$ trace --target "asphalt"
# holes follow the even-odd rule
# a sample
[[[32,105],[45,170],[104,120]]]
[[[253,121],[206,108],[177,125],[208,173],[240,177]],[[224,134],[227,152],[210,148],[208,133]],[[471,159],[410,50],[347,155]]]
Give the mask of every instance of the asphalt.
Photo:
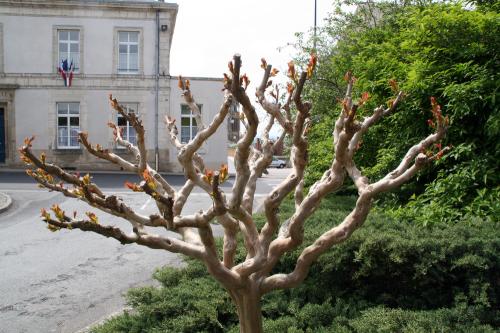
[[[84,203],[63,197],[61,194],[38,189],[33,180],[21,171],[4,172],[0,169],[0,192],[11,196],[12,205],[7,212],[0,214],[0,267],[8,267],[0,276],[0,333],[33,333],[43,332],[64,333],[85,332],[96,323],[123,310],[126,305],[122,295],[132,287],[155,284],[150,275],[154,267],[183,265],[182,257],[167,252],[163,253],[134,245],[122,246],[114,240],[87,233],[63,231],[56,233],[47,232],[45,225],[39,219],[40,208],[49,207],[55,203],[68,212],[83,212],[89,209]],[[106,192],[117,194],[133,208],[147,215],[155,210],[154,204],[140,193],[130,193],[123,185],[124,181],[138,181],[130,174],[92,173],[92,180]],[[269,169],[269,174],[259,179],[255,206],[256,210],[268,193],[288,175],[291,169]],[[185,208],[187,214],[192,214],[211,203],[211,198],[200,190],[193,192]],[[96,210],[101,222],[127,228],[128,224],[120,219],[107,216]],[[167,181],[177,188],[185,182],[184,177],[177,175],[166,175]],[[221,186],[226,193],[230,193],[235,178],[231,178]],[[214,234],[221,236],[221,230],[214,227]]]

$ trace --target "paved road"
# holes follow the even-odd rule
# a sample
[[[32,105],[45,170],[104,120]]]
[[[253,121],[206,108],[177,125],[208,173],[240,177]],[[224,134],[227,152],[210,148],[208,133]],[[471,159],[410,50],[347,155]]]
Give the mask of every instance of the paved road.
[[[123,246],[114,240],[90,233],[62,230],[55,233],[49,232],[39,217],[40,208],[57,203],[66,211],[77,211],[83,214],[86,210],[98,213],[101,223],[113,224],[129,228],[128,224],[120,219],[101,214],[97,211],[74,199],[68,199],[59,194],[37,189],[33,181],[22,173],[0,172],[0,190],[10,195],[14,205],[0,216],[0,333],[74,332],[123,308],[124,302],[122,295],[129,287],[152,283],[151,275],[155,267],[166,265],[182,266],[182,259],[176,255],[135,245]],[[107,192],[119,195],[134,208],[143,214],[148,214],[154,211],[154,205],[144,194],[128,192],[123,186],[125,180],[135,181],[134,175],[108,175],[96,174],[93,179]],[[258,181],[257,198],[261,199],[290,171],[286,170],[271,170],[270,174]],[[190,214],[211,204],[210,196],[195,190],[183,213]],[[183,184],[183,178],[178,176],[168,176],[169,182],[176,186]],[[227,194],[232,184],[230,180],[224,187]]]

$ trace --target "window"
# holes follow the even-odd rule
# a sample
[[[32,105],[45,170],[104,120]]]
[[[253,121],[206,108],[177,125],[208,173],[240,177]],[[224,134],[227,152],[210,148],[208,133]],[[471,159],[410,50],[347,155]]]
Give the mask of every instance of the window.
[[[59,66],[63,60],[68,60],[68,67],[73,61],[74,68],[74,72],[78,72],[80,67],[80,30],[58,30],[58,49],[59,51],[58,62],[57,66]]]
[[[118,48],[119,52],[118,61],[118,73],[138,73],[139,69],[139,31],[118,31]]]
[[[58,123],[57,138],[57,147],[63,149],[70,149],[79,148],[78,133],[80,129],[79,122],[79,103],[57,103],[57,119]]]
[[[117,123],[122,133],[123,140],[124,139],[135,145],[137,144],[137,137],[136,132],[133,126],[131,126],[129,122],[122,115],[118,114],[117,117]],[[138,103],[126,103],[121,105],[124,110],[128,113],[132,113],[138,116]],[[120,148],[126,148],[121,146],[120,146]]]
[[[195,117],[190,109],[188,105],[181,105],[181,142],[186,143],[193,139],[196,135],[197,131],[197,126]],[[202,106],[198,105],[200,112]]]

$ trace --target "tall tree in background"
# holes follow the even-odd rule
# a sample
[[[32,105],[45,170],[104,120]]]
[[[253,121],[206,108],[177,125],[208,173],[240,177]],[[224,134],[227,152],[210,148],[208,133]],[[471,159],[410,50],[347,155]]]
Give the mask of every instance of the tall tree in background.
[[[317,40],[319,63],[317,73],[305,94],[315,105],[312,116],[315,120],[310,133],[311,142],[310,171],[306,176],[306,184],[311,185],[328,163],[326,156],[333,148],[328,138],[327,130],[335,121],[335,117],[330,111],[341,97],[344,84],[339,78],[348,68],[359,74],[357,85],[360,91],[368,91],[372,97],[367,105],[371,107],[383,103],[394,93],[386,83],[388,77],[408,95],[397,114],[380,122],[367,134],[355,159],[362,166],[366,177],[376,179],[395,167],[412,142],[426,133],[428,127],[419,120],[426,116],[421,112],[429,107],[429,95],[433,94],[449,115],[452,126],[446,140],[455,147],[452,152],[403,187],[401,191],[384,196],[386,202],[405,207],[394,211],[400,216],[425,223],[479,219],[495,221],[500,215],[500,173],[498,166],[500,155],[500,112],[498,107],[500,60],[498,56],[500,45],[500,16],[498,12],[498,2],[477,1],[466,9],[459,3],[425,1],[365,2],[358,5],[355,12],[344,10],[346,4],[360,3],[356,1],[340,1]],[[309,49],[314,44],[310,41],[299,46]]]
[[[359,115],[370,99],[366,92],[358,99],[353,98],[354,76],[348,71],[344,78],[348,87],[337,120],[330,130],[334,149],[329,165],[321,177],[305,193],[303,185],[308,153],[308,131],[312,104],[302,100],[304,85],[312,76],[316,63],[316,56],[312,55],[305,70],[299,74],[293,63],[289,63],[286,102],[281,106],[279,92],[274,89],[270,79],[278,73],[262,58],[263,78],[256,92],[257,99],[270,116],[265,128],[262,153],[251,151],[251,146],[257,133],[259,119],[246,91],[249,83],[248,76],[240,74],[241,60],[239,55],[235,55],[224,80],[224,101],[219,111],[210,124],[204,125],[188,80],[178,79],[185,100],[197,118],[198,131],[194,139],[184,145],[179,141],[175,119],[167,118],[166,122],[172,143],[178,150],[178,159],[184,170],[186,183],[177,191],[155,170],[146,162],[145,129],[135,114],[129,114],[110,96],[111,106],[130,122],[137,132],[137,146],[124,140],[116,124],[111,123],[116,142],[125,147],[136,156],[135,161],[127,161],[98,145],[91,145],[86,133],[80,133],[80,141],[91,154],[138,174],[144,179],[140,184],[125,183],[131,190],[148,194],[156,203],[158,210],[156,214],[145,216],[135,211],[117,196],[105,193],[85,175],[72,174],[47,161],[44,155],[36,157],[31,150],[32,138],[26,140],[20,151],[23,160],[32,167],[27,172],[43,187],[83,201],[93,207],[130,221],[130,230],[100,223],[94,212],[87,212],[85,217],[79,218],[76,212],[68,214],[55,204],[50,211],[42,210],[42,217],[51,231],[66,229],[88,231],[116,239],[124,244],[134,243],[156,249],[179,253],[198,259],[204,263],[208,271],[229,293],[238,311],[241,332],[262,333],[261,297],[270,291],[294,287],[304,280],[312,263],[323,253],[333,246],[344,241],[363,224],[377,195],[396,189],[416,175],[420,169],[441,157],[449,148],[439,146],[448,128],[448,118],[441,114],[440,106],[432,99],[433,132],[410,148],[397,166],[377,181],[370,182],[357,166],[354,157],[364,136],[372,126],[393,113],[403,97],[403,92],[397,92],[386,106],[380,105],[363,117]],[[330,228],[302,251],[292,272],[273,272],[282,255],[295,249],[302,244],[307,221],[326,195],[339,189],[349,177],[357,188],[358,196],[355,206],[343,221],[331,221]],[[238,143],[235,157],[236,177],[230,194],[226,196],[219,186],[228,178],[228,167],[224,165],[217,171],[208,170],[197,152],[203,144],[223,123],[233,101],[241,103],[246,131]],[[269,132],[275,120],[292,139],[291,174],[270,192],[264,203],[266,222],[259,231],[252,215],[257,179],[272,160],[272,144],[269,138]],[[182,209],[195,185],[203,190],[213,199],[213,204],[205,210],[193,215],[182,215]],[[280,221],[279,206],[290,193],[295,197],[295,213],[286,221]],[[217,249],[211,223],[218,220],[224,231],[223,249]],[[181,239],[155,234],[145,227],[164,229],[180,233]],[[241,262],[235,262],[237,242],[242,239],[247,257]],[[289,112],[293,104],[296,109],[295,117]]]

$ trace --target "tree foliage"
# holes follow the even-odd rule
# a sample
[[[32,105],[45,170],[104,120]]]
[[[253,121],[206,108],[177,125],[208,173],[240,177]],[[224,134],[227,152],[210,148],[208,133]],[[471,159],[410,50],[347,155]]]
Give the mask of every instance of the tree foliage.
[[[386,79],[391,78],[407,94],[398,114],[379,123],[364,139],[356,161],[366,166],[363,170],[369,178],[377,178],[394,167],[409,145],[430,130],[427,122],[429,105],[429,95],[435,96],[451,120],[452,127],[445,143],[453,145],[453,151],[395,195],[385,196],[397,205],[411,201],[404,209],[395,210],[398,216],[419,220],[424,223],[431,221],[454,221],[466,218],[498,219],[500,215],[500,172],[498,165],[500,154],[500,114],[498,106],[500,32],[500,16],[493,6],[480,4],[475,8],[465,8],[460,4],[404,1],[404,3],[365,3],[354,13],[342,11],[340,5],[317,40],[319,61],[315,83],[308,92],[315,104],[313,114],[318,120],[311,130],[312,143],[311,156],[312,171],[305,177],[309,184],[326,162],[324,152],[331,149],[328,142],[329,132],[324,130],[333,124],[339,98],[344,84],[341,79],[345,71],[350,69],[357,74],[357,94],[366,91],[371,95],[368,106],[386,104],[392,94]]]

